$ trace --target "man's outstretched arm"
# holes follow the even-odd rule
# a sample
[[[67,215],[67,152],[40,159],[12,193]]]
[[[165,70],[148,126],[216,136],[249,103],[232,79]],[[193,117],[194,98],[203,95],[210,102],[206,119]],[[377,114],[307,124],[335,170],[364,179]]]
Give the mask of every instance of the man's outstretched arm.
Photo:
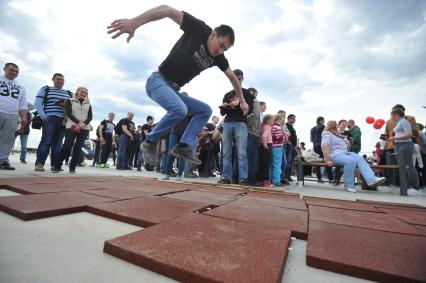
[[[227,76],[231,83],[235,91],[238,96],[240,103],[240,107],[245,115],[246,114],[249,112],[249,107],[244,98],[241,85],[238,79],[234,73],[229,67],[224,73]]]
[[[132,19],[122,19],[113,21],[108,27],[108,34],[115,33],[112,37],[114,39],[118,37],[124,33],[128,33],[127,42],[134,36],[136,29],[145,24],[150,22],[159,20],[165,18],[170,18],[180,26],[182,25],[183,17],[183,12],[177,10],[173,8],[166,5],[161,5],[151,9],[136,17]]]

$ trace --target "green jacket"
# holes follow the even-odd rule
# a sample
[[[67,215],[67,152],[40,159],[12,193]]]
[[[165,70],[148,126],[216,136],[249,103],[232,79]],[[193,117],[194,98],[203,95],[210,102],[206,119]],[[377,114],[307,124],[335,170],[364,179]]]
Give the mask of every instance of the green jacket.
[[[351,148],[351,151],[358,153],[361,151],[361,131],[359,127],[357,126],[353,126],[355,127],[351,130],[351,134],[353,141]]]

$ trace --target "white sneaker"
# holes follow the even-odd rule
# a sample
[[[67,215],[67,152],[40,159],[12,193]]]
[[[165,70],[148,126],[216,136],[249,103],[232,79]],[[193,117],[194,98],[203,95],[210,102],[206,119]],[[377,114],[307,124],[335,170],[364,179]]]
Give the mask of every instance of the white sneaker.
[[[165,175],[163,176],[158,178],[158,180],[163,181],[169,180],[169,175]]]
[[[411,188],[407,190],[407,195],[410,196],[417,196],[419,194],[418,190],[414,189],[415,188]]]
[[[366,183],[371,187],[375,187],[380,185],[384,183],[385,183],[386,179],[385,177],[375,177],[373,180],[373,181]]]
[[[346,190],[349,192],[356,193],[356,189],[354,188],[345,187],[345,191]]]

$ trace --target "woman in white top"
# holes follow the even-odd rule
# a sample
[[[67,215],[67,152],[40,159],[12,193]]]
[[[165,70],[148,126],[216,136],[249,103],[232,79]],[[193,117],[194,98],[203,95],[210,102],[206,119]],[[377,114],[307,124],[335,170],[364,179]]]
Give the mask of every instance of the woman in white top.
[[[403,110],[398,108],[394,108],[391,113],[391,119],[398,123],[394,129],[394,136],[389,137],[387,141],[394,142],[397,161],[399,166],[400,188],[400,196],[414,195],[418,195],[419,185],[419,181],[418,176],[413,164],[414,144],[412,138],[413,136],[412,127],[409,121],[405,119],[405,114]]]
[[[369,186],[374,187],[379,185],[385,182],[386,178],[379,178],[375,176],[373,171],[363,157],[353,152],[349,152],[350,144],[349,140],[342,134],[338,130],[336,121],[330,120],[332,121],[328,121],[322,135],[322,150],[324,155],[324,159],[328,166],[343,166],[344,176],[344,185],[346,190],[350,192],[356,192],[354,182],[354,176],[355,170],[357,167]]]

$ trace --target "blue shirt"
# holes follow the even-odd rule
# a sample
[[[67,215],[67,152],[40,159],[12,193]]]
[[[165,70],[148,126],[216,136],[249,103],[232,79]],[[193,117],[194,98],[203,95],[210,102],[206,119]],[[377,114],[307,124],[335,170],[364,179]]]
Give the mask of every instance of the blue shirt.
[[[64,117],[65,115],[64,108],[57,103],[61,101],[66,101],[72,97],[72,92],[68,90],[53,87],[43,86],[39,91],[36,96],[35,105],[37,112],[42,118],[46,116],[53,116]],[[47,95],[45,94],[47,89]]]

